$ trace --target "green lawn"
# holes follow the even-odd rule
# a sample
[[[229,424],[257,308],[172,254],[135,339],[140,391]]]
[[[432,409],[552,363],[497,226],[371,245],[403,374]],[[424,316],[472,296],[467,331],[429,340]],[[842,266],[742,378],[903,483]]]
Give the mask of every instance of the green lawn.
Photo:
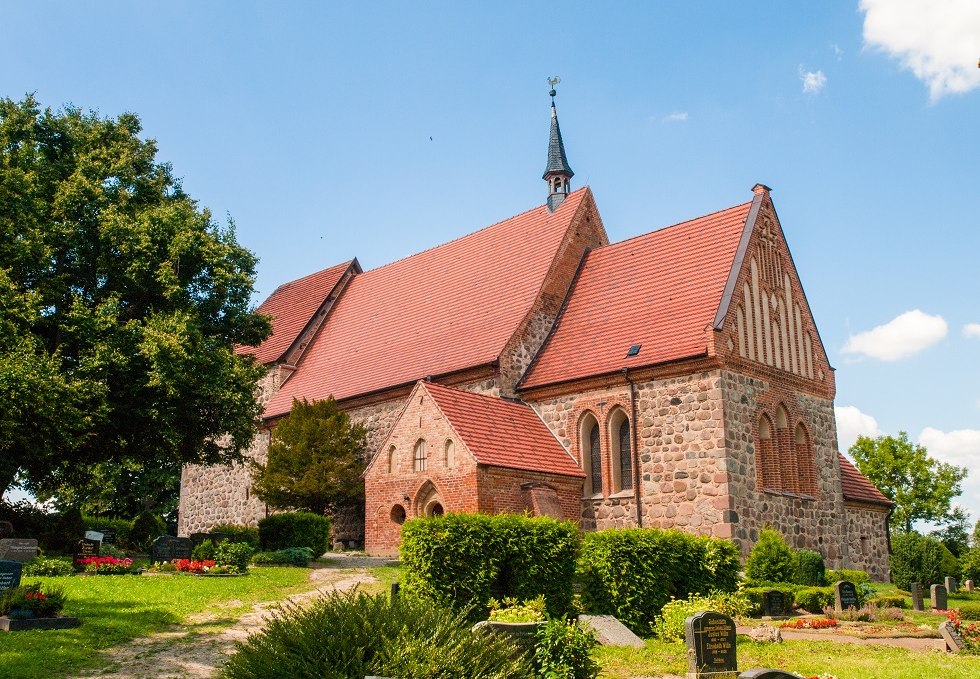
[[[99,656],[102,651],[185,622],[191,614],[208,614],[208,620],[182,627],[194,631],[205,631],[229,625],[257,602],[275,600],[309,588],[308,569],[277,567],[253,568],[248,576],[235,578],[201,578],[190,576],[111,576],[44,578],[24,578],[24,584],[38,582],[63,586],[69,599],[64,614],[82,618],[82,626],[71,630],[0,633],[0,676],[4,679],[50,679],[100,665],[104,660]]]

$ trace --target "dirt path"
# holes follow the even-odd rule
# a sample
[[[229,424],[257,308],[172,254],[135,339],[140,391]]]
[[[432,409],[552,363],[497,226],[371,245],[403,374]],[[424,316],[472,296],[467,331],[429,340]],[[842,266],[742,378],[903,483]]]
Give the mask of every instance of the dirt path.
[[[109,652],[110,666],[79,675],[84,678],[96,676],[111,679],[207,679],[213,676],[226,657],[233,652],[235,642],[243,640],[260,629],[276,607],[285,601],[303,603],[331,591],[344,591],[376,580],[364,569],[386,562],[378,559],[351,557],[334,557],[325,564],[318,564],[309,572],[313,588],[280,601],[258,603],[248,612],[239,617],[233,625],[217,632],[196,633],[185,630],[163,632],[139,639]],[[213,612],[190,616],[189,625],[203,625],[221,620],[222,614]],[[227,601],[225,607],[241,606],[241,601]]]

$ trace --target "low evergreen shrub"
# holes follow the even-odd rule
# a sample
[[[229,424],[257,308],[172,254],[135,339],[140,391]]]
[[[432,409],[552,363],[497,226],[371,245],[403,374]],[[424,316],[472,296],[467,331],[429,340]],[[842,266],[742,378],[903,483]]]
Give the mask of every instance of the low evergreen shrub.
[[[695,593],[734,592],[738,586],[740,565],[739,548],[727,540],[691,534],[675,530],[645,529],[615,529],[588,533],[584,536],[579,564],[583,606],[591,613],[614,615],[639,635],[650,635],[654,621],[671,598],[684,598]]]
[[[873,605],[879,608],[895,608],[904,609],[908,608],[908,604],[904,596],[894,595],[879,595],[869,598],[868,604]]]
[[[271,565],[283,565],[303,567],[307,566],[313,559],[313,551],[306,547],[292,547],[286,549],[267,552],[260,552],[253,555],[251,559],[251,564],[264,566]]]
[[[754,584],[766,582],[781,583],[792,582],[796,569],[796,561],[793,551],[786,543],[781,533],[772,528],[764,528],[760,533],[758,540],[751,550],[745,564],[745,571],[747,579]]]
[[[22,576],[39,577],[52,577],[71,576],[75,574],[75,569],[71,562],[55,558],[37,557],[23,564],[22,571]]]
[[[583,628],[575,621],[553,618],[539,628],[536,634],[534,655],[532,661],[534,666],[535,676],[550,679],[596,679],[601,668],[592,656],[592,650],[595,644],[595,636],[591,631]]]
[[[133,520],[133,525],[129,537],[130,548],[139,552],[148,552],[150,548],[151,543],[158,537],[166,534],[166,525],[162,518],[148,511],[140,514]]]
[[[204,539],[201,543],[194,547],[191,554],[191,558],[194,560],[215,560],[215,544],[209,539]]]
[[[318,679],[362,679],[366,676],[398,677],[404,679],[525,679],[534,675],[528,661],[515,653],[515,647],[501,638],[485,633],[473,633],[464,612],[454,612],[404,592],[393,600],[384,595],[373,596],[351,593],[331,593],[313,604],[302,608],[288,605],[276,613],[263,630],[241,643],[222,671],[223,679],[278,679],[282,677]]]
[[[818,614],[823,612],[825,608],[834,606],[835,602],[834,588],[831,585],[826,587],[812,587],[801,589],[795,593],[794,598],[796,607],[804,610],[810,613]]]
[[[842,569],[831,569],[826,571],[826,584],[831,585],[839,581],[845,580],[853,583],[859,585],[866,583],[870,583],[870,576],[867,572],[862,570]]]
[[[742,590],[749,604],[749,615],[760,616],[764,614],[764,592],[772,590],[777,590],[783,593],[784,610],[775,615],[788,615],[793,613],[796,593],[805,589],[801,586],[785,583],[773,583],[756,586],[746,587]]]
[[[808,586],[827,586],[825,563],[822,555],[818,552],[804,549],[794,551],[794,570],[792,582],[799,585]]]
[[[964,603],[955,607],[959,612],[960,618],[964,620],[976,621],[980,621],[980,604],[976,603]]]
[[[247,573],[249,562],[255,552],[251,545],[244,543],[237,543],[225,541],[214,546],[214,560],[217,566],[230,566],[235,568],[239,573]]]
[[[945,576],[958,576],[959,564],[950,551],[938,540],[912,532],[895,535],[892,539],[892,552],[890,563],[893,583],[900,589],[909,590],[913,582],[917,582],[924,587],[934,584],[941,584]]]
[[[254,549],[258,550],[260,541],[258,528],[251,526],[246,526],[224,523],[215,525],[210,529],[209,533],[214,534],[223,534],[228,536],[228,541],[233,542],[250,544]]]
[[[456,609],[472,606],[471,616],[474,620],[485,618],[490,598],[512,597],[519,600],[529,600],[543,594],[547,610],[552,616],[565,616],[572,608],[574,575],[580,535],[575,524],[542,517],[507,515],[448,514],[442,517],[418,518],[406,522],[402,528],[401,561],[406,571],[405,586],[420,595]]]
[[[307,547],[318,557],[329,549],[330,535],[330,521],[328,517],[308,512],[289,512],[269,516],[259,521],[258,528],[260,548],[264,551],[275,551],[291,547]]]

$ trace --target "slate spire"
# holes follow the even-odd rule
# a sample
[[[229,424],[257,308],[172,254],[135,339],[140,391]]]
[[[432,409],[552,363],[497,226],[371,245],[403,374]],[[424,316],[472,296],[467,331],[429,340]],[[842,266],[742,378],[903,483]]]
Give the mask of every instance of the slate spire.
[[[568,163],[558,121],[554,98],[557,94],[554,87],[561,80],[555,77],[547,79],[552,88],[549,93],[552,99],[551,106],[551,125],[547,166],[542,178],[548,183],[549,191],[547,204],[550,211],[554,211],[564,200],[570,190],[570,180],[574,173]]]

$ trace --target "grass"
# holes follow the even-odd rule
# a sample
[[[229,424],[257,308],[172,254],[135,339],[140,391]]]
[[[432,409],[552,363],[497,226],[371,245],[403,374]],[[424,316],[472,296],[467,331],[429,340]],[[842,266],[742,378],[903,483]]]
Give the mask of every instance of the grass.
[[[253,568],[249,576],[236,578],[200,578],[188,576],[106,576],[46,578],[24,578],[24,584],[39,582],[63,586],[69,599],[63,614],[82,618],[82,627],[70,630],[0,633],[0,675],[5,679],[49,679],[104,665],[103,651],[178,625],[184,630],[194,632],[212,631],[229,625],[257,602],[278,599],[309,588],[307,569],[280,567]],[[201,622],[187,623],[189,616],[202,617]]]

